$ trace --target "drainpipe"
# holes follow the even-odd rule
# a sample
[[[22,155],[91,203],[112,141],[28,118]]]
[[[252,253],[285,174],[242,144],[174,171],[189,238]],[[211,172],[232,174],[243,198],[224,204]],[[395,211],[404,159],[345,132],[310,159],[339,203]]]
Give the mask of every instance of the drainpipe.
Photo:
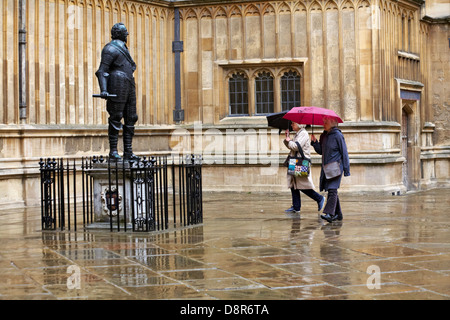
[[[175,108],[173,111],[173,117],[174,121],[178,124],[182,121],[184,121],[184,111],[181,107],[181,82],[180,59],[180,53],[183,52],[183,41],[180,41],[180,14],[178,8],[174,8],[174,40],[172,44],[172,50],[175,55]]]
[[[25,123],[27,118],[27,107],[26,103],[27,99],[26,86],[26,27],[26,0],[19,0],[19,115],[20,123]]]

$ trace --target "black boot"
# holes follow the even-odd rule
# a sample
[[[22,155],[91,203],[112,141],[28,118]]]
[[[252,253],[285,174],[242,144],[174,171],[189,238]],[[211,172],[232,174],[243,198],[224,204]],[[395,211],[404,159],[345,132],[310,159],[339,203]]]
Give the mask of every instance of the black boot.
[[[123,136],[124,152],[123,156],[125,160],[129,161],[130,160],[136,161],[140,159],[140,158],[133,153],[132,148],[132,142],[134,134],[134,132],[135,126],[125,125],[123,127]]]
[[[320,217],[330,223],[337,220],[338,218],[338,216],[336,215],[331,215],[327,213],[325,215],[321,215]]]
[[[110,159],[118,160],[122,160],[119,154],[118,153],[117,148],[118,140],[119,130],[116,129],[113,124],[110,123],[108,129],[108,133],[110,149],[109,156]]]

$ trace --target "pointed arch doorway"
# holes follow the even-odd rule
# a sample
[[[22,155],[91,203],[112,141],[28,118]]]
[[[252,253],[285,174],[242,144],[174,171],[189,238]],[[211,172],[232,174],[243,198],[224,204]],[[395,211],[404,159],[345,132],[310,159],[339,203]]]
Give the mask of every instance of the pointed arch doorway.
[[[400,139],[401,155],[403,159],[402,168],[402,184],[407,191],[412,190],[418,190],[420,187],[420,182],[422,174],[421,163],[421,120],[424,111],[421,102],[422,91],[424,87],[422,83],[414,81],[396,78],[399,91],[399,121],[401,125]]]
[[[401,154],[405,159],[402,165],[402,181],[407,190],[409,190],[409,182],[408,165],[410,161],[408,154],[408,143],[410,131],[411,131],[408,124],[410,118],[405,105],[402,109],[402,113],[401,134]]]
[[[404,159],[402,166],[402,181],[407,191],[410,190],[414,190],[418,188],[419,175],[420,171],[420,148],[418,138],[417,117],[416,113],[417,105],[417,101],[408,101],[402,100],[401,141],[401,154]]]

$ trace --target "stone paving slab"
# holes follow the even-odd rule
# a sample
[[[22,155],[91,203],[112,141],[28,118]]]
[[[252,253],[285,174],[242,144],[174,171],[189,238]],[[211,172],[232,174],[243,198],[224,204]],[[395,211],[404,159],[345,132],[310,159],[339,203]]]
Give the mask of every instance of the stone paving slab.
[[[290,206],[290,193],[264,194],[256,193],[205,193],[204,198],[204,224],[196,227],[159,234],[105,231],[40,232],[40,208],[0,210],[0,300],[146,300],[150,299],[219,300],[404,300],[417,299],[448,300],[450,296],[450,189],[438,189],[425,192],[394,196],[341,195],[341,204],[344,214],[344,221],[330,224],[319,219],[316,204],[303,195],[301,215],[286,215],[283,210]],[[77,282],[72,278],[74,265],[77,269]],[[368,273],[368,268],[377,269]]]

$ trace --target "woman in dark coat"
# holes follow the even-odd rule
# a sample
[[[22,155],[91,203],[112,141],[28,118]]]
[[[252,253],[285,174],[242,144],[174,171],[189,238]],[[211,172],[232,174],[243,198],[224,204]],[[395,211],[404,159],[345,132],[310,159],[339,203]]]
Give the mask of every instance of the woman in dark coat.
[[[320,177],[320,191],[324,190],[328,193],[326,205],[321,216],[321,218],[330,222],[343,219],[337,190],[340,186],[342,176],[342,172],[346,176],[350,176],[350,166],[348,153],[344,137],[340,129],[337,128],[338,123],[334,118],[328,117],[324,117],[324,132],[321,134],[319,142],[313,135],[311,136],[312,144],[316,152],[322,156],[322,165]],[[324,166],[335,161],[339,161],[341,174],[336,177],[329,179],[326,178],[324,170]]]

